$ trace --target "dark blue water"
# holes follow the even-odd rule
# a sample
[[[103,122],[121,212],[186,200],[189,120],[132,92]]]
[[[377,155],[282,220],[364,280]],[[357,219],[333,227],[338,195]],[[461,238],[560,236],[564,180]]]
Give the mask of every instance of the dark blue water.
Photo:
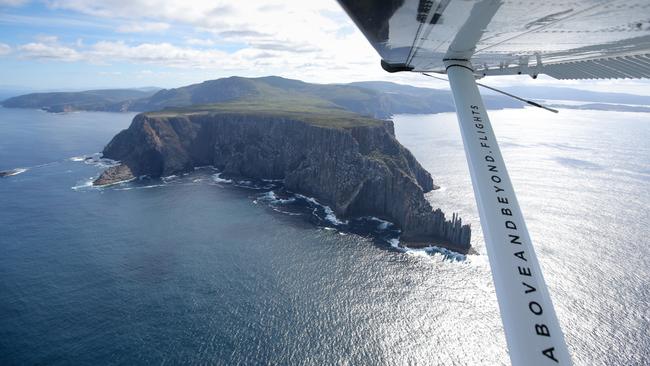
[[[245,189],[219,179],[211,169],[201,169],[189,175],[161,180],[134,182],[103,189],[90,188],[87,183],[103,169],[102,163],[88,163],[78,158],[98,152],[115,133],[128,125],[133,115],[102,113],[47,114],[39,111],[0,109],[0,169],[28,168],[24,173],[0,180],[0,364],[309,364],[387,365],[400,364],[506,364],[508,360],[486,257],[480,253],[459,261],[421,251],[402,252],[368,234],[359,235],[327,225],[327,212],[316,206],[293,207],[279,189],[271,199],[265,190]],[[565,112],[565,119],[546,121],[545,115],[527,114],[547,124],[531,124],[527,134],[520,131],[520,110],[493,113],[497,132],[505,138],[504,150],[576,365],[641,364],[648,358],[649,311],[648,186],[650,175],[647,114],[610,114],[606,121],[594,124],[595,116],[586,111]],[[484,253],[467,173],[453,114],[396,117],[397,136],[411,150],[444,188],[428,196],[435,205],[461,212],[475,227],[475,248]]]

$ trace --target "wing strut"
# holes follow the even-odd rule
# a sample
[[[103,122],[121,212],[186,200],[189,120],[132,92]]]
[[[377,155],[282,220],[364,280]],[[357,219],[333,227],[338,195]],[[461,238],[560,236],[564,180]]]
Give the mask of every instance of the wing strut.
[[[522,98],[517,96],[495,88],[489,86],[478,82],[476,82],[476,85],[480,86],[485,88],[502,94],[530,105],[536,107],[555,113],[559,113],[559,111],[555,109],[548,107],[527,99]],[[423,72],[422,74],[429,77],[444,81],[449,81],[446,79],[432,75],[429,73]]]
[[[471,63],[461,60],[449,60],[445,63],[454,100],[480,218],[510,356],[513,365],[571,365],[571,360],[545,283],[515,194],[485,108],[477,87]]]

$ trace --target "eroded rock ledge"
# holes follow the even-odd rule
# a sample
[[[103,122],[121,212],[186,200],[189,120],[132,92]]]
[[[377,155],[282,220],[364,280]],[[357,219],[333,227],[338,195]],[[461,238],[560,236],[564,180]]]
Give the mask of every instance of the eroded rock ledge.
[[[401,241],[411,244],[442,244],[459,251],[467,251],[470,246],[470,229],[455,214],[450,222],[440,209],[433,209],[423,194],[436,188],[430,175],[394,137],[393,123],[389,121],[368,120],[361,124],[321,124],[291,116],[219,112],[176,114],[141,114],[135,117],[130,127],[116,135],[103,151],[104,157],[121,161],[122,165],[108,169],[94,184],[102,185],[134,176],[161,177],[192,170],[196,166],[213,165],[227,175],[263,179],[283,179],[286,189],[315,198],[330,206],[339,217],[373,216],[395,222],[402,230]]]

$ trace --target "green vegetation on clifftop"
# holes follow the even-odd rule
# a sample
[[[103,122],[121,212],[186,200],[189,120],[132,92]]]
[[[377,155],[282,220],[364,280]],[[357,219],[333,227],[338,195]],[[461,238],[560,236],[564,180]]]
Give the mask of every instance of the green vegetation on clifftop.
[[[181,115],[195,115],[204,114],[208,115],[223,114],[235,114],[280,117],[284,117],[288,119],[306,122],[318,126],[332,128],[349,128],[357,126],[382,126],[384,122],[377,119],[360,115],[346,110],[337,105],[321,99],[309,97],[301,97],[281,95],[270,98],[249,98],[214,104],[207,104],[176,108],[170,108],[160,111],[143,113],[147,116],[159,118],[174,117]]]

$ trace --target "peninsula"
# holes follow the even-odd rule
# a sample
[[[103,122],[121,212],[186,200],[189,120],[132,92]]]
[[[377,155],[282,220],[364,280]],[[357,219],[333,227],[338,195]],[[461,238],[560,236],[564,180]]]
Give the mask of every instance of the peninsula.
[[[392,122],[358,115],[326,100],[297,94],[242,97],[230,102],[170,109],[136,115],[129,128],[116,135],[103,151],[104,157],[120,161],[120,165],[109,168],[95,181],[95,185],[104,185],[141,176],[160,177],[191,171],[193,167],[211,165],[229,176],[282,180],[286,189],[314,198],[331,207],[338,217],[373,216],[393,222],[401,228],[401,241],[411,246],[436,244],[466,253],[470,246],[470,228],[455,215],[449,221],[440,209],[433,209],[423,194],[436,188],[430,175],[395,138]]]

